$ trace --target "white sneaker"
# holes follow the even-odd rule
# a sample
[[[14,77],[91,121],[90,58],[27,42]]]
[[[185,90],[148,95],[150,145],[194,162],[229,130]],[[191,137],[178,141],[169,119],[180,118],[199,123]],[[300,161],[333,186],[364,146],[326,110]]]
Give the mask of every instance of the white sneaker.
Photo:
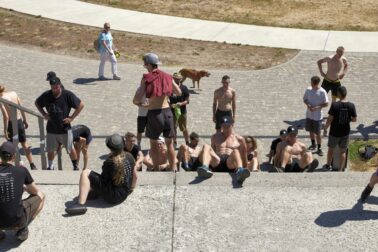
[[[113,75],[113,80],[121,80],[121,77],[116,75]]]

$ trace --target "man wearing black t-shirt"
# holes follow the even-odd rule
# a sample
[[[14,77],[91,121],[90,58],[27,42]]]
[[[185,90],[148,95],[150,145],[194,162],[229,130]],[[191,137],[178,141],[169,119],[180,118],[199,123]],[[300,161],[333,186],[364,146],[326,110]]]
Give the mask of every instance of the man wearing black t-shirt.
[[[0,155],[1,159],[0,170],[0,240],[5,239],[5,233],[1,229],[17,229],[16,237],[21,241],[28,239],[28,226],[30,223],[38,214],[42,210],[44,202],[44,195],[36,186],[28,170],[22,167],[15,167],[13,163],[15,159],[17,150],[13,143],[9,142],[5,142],[0,147]],[[22,201],[22,197],[24,190],[31,195],[26,199]]]
[[[177,136],[177,126],[179,126],[181,132],[182,130],[186,145],[187,144],[189,144],[189,136],[187,128],[187,112],[186,105],[189,104],[189,95],[190,97],[189,91],[187,87],[181,83],[182,78],[181,74],[177,73],[173,73],[173,79],[175,83],[179,85],[181,91],[181,95],[178,96],[174,94],[173,95],[169,97],[170,105],[172,109],[172,113],[174,117],[174,124],[175,132],[174,143],[177,144],[176,140]],[[181,115],[179,117],[176,112],[175,114],[175,109],[177,109],[180,108]]]
[[[131,132],[127,132],[125,135],[124,142],[124,151],[129,153],[134,157],[135,161],[135,167],[137,171],[142,171],[142,165],[144,158],[144,156],[139,145],[135,144],[136,140],[136,136],[132,133]]]
[[[60,79],[58,77],[50,78],[50,88],[52,89],[47,91],[40,95],[35,102],[36,107],[48,122],[46,127],[47,131],[46,147],[48,154],[48,170],[53,170],[53,161],[55,156],[55,152],[62,144],[66,149],[67,153],[70,155],[74,170],[79,170],[77,163],[77,155],[75,150],[73,147],[73,141],[71,123],[80,113],[84,106],[83,102],[72,92],[62,88]],[[73,114],[70,116],[71,108],[75,109]]]
[[[84,164],[83,169],[87,169],[88,163],[88,148],[93,138],[90,129],[85,125],[74,125],[76,126],[72,126],[73,144],[77,155],[77,163],[79,164],[80,158],[80,154],[82,151],[84,162]]]
[[[282,129],[280,132],[279,137],[273,140],[270,147],[270,151],[268,155],[269,158],[268,163],[270,164],[275,155],[277,146],[280,142],[285,141],[287,132],[285,129]]]
[[[329,115],[325,127],[325,131],[331,125],[328,142],[327,164],[323,167],[330,171],[334,148],[339,145],[340,152],[340,156],[339,171],[343,171],[345,166],[346,155],[346,151],[348,147],[350,128],[350,122],[356,122],[357,116],[355,106],[353,103],[346,101],[347,89],[343,86],[338,87],[338,94],[341,101],[333,102],[330,109],[328,113]]]

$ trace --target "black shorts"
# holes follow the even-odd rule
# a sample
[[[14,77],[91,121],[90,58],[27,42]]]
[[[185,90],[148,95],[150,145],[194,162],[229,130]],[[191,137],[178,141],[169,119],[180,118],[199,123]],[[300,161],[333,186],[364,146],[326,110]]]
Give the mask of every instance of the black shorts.
[[[215,114],[216,124],[215,128],[218,130],[219,129],[221,129],[221,124],[220,124],[222,117],[227,116],[228,116],[232,117],[232,113],[231,109],[230,111],[225,111],[217,110]]]
[[[18,125],[18,138],[20,143],[22,143],[26,142],[26,134],[24,126],[23,121],[22,119],[18,119],[17,123]],[[10,120],[8,123],[8,128],[7,130],[8,134],[8,138],[12,140],[13,142],[13,132],[12,123]]]
[[[338,87],[342,86],[340,80],[334,81],[330,81],[325,78],[324,77],[321,87],[328,93],[331,89],[331,93],[333,97],[337,97],[337,95]]]
[[[147,121],[147,116],[138,116],[137,119],[137,132],[140,133],[144,133],[145,129],[146,129]]]
[[[170,108],[167,108],[163,109],[149,110],[147,116],[146,137],[151,138],[149,139],[157,140],[161,134],[162,133],[165,138],[172,138],[175,136],[175,132],[172,112]]]
[[[315,120],[309,119],[311,118],[306,118],[306,120],[305,127],[306,131],[314,133],[317,135],[320,135],[321,132],[322,120],[317,121]]]
[[[202,166],[202,164],[199,159],[200,158],[194,157],[190,157],[189,164],[188,164],[192,171],[197,171],[197,168],[201,166]]]
[[[211,170],[214,172],[235,172],[235,169],[229,169],[227,165],[227,160],[229,157],[229,155],[221,155],[220,158],[220,163],[215,167],[211,167]]]
[[[93,190],[95,195],[99,195],[100,196],[106,201],[109,203],[118,204],[124,201],[127,197],[129,193],[127,193],[124,191],[119,190],[119,191],[114,190],[114,189],[111,183],[106,183],[103,179],[100,174],[93,171],[91,171],[89,175],[90,185],[91,189]]]
[[[285,168],[284,172],[302,172],[303,168],[302,170],[297,162],[292,162],[294,163],[288,164],[286,165]]]

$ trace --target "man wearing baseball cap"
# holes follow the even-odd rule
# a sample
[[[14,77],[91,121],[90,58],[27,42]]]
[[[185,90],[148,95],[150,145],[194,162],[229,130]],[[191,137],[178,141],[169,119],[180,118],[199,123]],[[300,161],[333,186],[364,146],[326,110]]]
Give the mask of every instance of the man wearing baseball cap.
[[[27,169],[23,167],[14,167],[14,161],[16,157],[17,149],[11,142],[5,142],[0,147],[0,159],[1,157],[0,171],[0,240],[4,239],[6,235],[2,229],[17,229],[16,236],[21,242],[27,239],[29,234],[28,227],[30,223],[38,214],[42,210],[44,203],[44,195],[36,186],[32,177]],[[31,195],[22,201],[22,197],[24,190]]]
[[[200,160],[203,165],[198,168],[197,170],[199,177],[208,178],[212,176],[212,172],[223,172],[236,173],[236,179],[239,184],[242,184],[246,178],[250,177],[250,171],[242,167],[247,167],[246,143],[243,137],[233,132],[233,119],[229,116],[224,116],[220,121],[221,131],[214,134],[211,139],[211,147],[205,146],[200,154]]]
[[[138,106],[143,105],[144,96],[149,100],[146,131],[145,135],[150,139],[150,153],[154,166],[154,170],[159,170],[159,154],[158,137],[162,134],[166,142],[169,162],[169,169],[175,172],[176,168],[175,164],[176,158],[172,139],[175,135],[173,120],[173,115],[167,98],[173,94],[181,95],[181,91],[178,85],[173,80],[171,75],[160,70],[158,67],[161,63],[157,55],[153,53],[146,53],[143,57],[144,66],[148,72],[144,74],[141,83],[134,96],[133,103]]]
[[[298,131],[294,126],[289,126],[287,129],[287,133],[286,140],[281,142],[277,145],[276,152],[274,159],[274,167],[272,172],[313,172],[317,167],[319,163],[317,159],[314,159],[312,153],[308,151],[306,145],[297,139]]]

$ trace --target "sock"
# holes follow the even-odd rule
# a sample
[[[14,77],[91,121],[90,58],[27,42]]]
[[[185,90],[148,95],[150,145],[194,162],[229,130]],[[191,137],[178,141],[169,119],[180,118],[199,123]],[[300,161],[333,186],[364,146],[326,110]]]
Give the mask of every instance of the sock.
[[[71,160],[72,163],[74,168],[77,168],[77,160]]]
[[[311,145],[314,146],[315,146],[315,140],[311,139]]]
[[[318,144],[318,149],[321,149],[321,144]]]
[[[52,169],[54,167],[53,164],[53,160],[48,160],[48,167]]]

